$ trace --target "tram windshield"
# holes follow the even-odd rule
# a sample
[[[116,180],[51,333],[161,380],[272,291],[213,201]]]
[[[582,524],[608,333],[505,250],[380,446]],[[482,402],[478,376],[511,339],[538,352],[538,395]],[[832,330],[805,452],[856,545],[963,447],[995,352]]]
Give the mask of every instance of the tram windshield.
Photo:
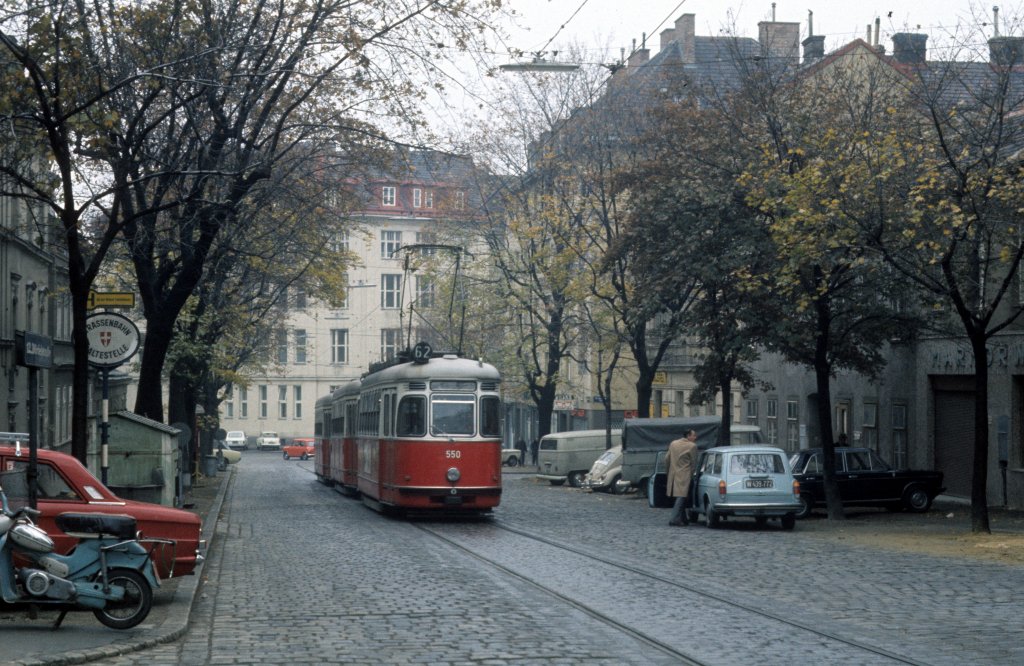
[[[455,435],[470,436],[474,434],[474,417],[475,397],[471,394],[467,395],[457,394],[442,394],[431,396],[431,434],[436,436]]]

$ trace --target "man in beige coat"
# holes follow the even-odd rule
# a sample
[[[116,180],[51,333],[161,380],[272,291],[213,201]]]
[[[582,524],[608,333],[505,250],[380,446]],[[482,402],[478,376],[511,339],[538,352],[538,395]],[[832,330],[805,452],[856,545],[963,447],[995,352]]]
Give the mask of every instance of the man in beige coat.
[[[697,462],[696,430],[690,429],[683,438],[672,441],[669,446],[667,460],[667,475],[666,494],[675,498],[672,515],[669,524],[673,526],[688,525],[689,521],[685,511],[685,507],[691,480]]]

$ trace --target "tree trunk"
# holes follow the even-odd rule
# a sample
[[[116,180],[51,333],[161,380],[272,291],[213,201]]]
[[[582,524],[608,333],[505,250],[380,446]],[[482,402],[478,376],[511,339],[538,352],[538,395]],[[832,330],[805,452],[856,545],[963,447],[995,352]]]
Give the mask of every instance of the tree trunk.
[[[171,342],[174,323],[174,317],[167,317],[161,309],[159,314],[147,313],[145,343],[143,349],[135,413],[158,422],[164,422],[164,415],[162,399],[163,375],[164,361]]]
[[[718,440],[717,445],[724,446],[729,444],[731,440],[730,436],[731,426],[732,401],[731,392],[731,378],[722,378],[720,381],[719,390],[722,394],[723,398],[721,420],[721,427],[719,430]]]
[[[990,533],[989,515],[987,501],[988,456],[989,442],[988,407],[988,368],[986,339],[984,334],[971,331],[971,342],[974,355],[975,373],[974,433],[971,503],[972,531],[976,533]]]

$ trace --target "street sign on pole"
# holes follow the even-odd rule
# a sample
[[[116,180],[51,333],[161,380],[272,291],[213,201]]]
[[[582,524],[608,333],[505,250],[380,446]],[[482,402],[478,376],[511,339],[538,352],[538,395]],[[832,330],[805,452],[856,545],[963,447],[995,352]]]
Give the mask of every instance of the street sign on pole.
[[[86,309],[93,309],[102,307],[111,308],[131,308],[135,306],[135,292],[98,292],[91,289],[87,298]]]
[[[134,322],[120,314],[103,312],[91,315],[86,319],[86,332],[89,345],[88,356],[90,364],[100,368],[102,376],[102,419],[100,424],[101,436],[101,481],[106,485],[109,466],[108,453],[109,431],[109,376],[110,370],[126,362],[137,352],[140,342],[140,333]]]

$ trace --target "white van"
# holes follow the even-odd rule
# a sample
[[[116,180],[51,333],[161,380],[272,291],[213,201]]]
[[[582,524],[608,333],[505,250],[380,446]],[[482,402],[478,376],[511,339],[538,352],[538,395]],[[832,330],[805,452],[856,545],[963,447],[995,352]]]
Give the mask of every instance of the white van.
[[[538,470],[537,478],[547,480],[553,485],[562,485],[567,479],[572,487],[581,487],[586,476],[596,459],[603,455],[607,449],[607,432],[603,430],[584,430],[549,434],[540,440],[538,454]],[[621,430],[615,429],[611,431],[611,446],[621,445]]]

